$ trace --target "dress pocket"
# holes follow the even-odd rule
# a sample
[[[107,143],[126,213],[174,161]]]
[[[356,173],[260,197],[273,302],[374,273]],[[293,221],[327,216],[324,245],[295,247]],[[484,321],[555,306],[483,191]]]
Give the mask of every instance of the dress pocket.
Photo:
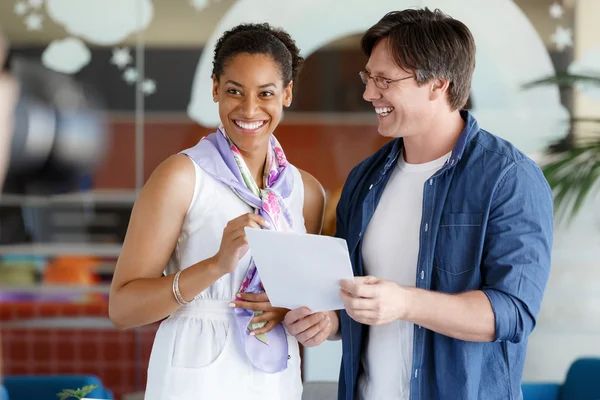
[[[216,399],[241,399],[251,386],[249,379],[252,378],[251,369],[247,368],[245,362],[237,352],[234,328],[232,324],[224,337],[225,341],[218,347],[213,347],[209,336],[205,335],[200,336],[195,340],[189,340],[190,336],[183,336],[187,334],[193,335],[194,330],[177,332],[175,339],[172,367],[167,378],[169,400]],[[235,377],[236,385],[227,384],[228,377]]]
[[[173,347],[172,366],[176,368],[201,369],[207,369],[215,367],[226,355],[233,342],[234,328],[228,321],[212,321],[201,319],[187,318],[177,321],[176,326],[175,342]]]

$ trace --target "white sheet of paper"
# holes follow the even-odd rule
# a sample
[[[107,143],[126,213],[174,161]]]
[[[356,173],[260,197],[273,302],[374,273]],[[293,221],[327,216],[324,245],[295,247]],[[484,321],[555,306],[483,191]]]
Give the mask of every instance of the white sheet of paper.
[[[273,306],[291,309],[307,306],[312,312],[337,310],[345,308],[339,295],[340,285],[340,280],[353,280],[353,273],[346,241],[342,239],[333,237],[258,229],[246,228],[245,230],[250,249],[266,292]]]

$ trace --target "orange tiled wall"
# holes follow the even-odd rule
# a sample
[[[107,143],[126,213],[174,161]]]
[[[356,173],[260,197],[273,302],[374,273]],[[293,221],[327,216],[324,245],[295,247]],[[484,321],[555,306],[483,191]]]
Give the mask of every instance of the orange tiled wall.
[[[312,174],[322,183],[326,190],[333,190],[343,183],[351,168],[378,148],[388,140],[378,135],[375,120],[372,124],[353,125],[312,123],[306,124],[281,124],[277,130],[276,135],[284,148],[289,160],[298,167]],[[161,161],[183,149],[192,146],[203,136],[212,131],[182,117],[182,121],[172,122],[146,122],[145,127],[144,166],[146,179]],[[135,125],[131,122],[113,122],[111,131],[112,147],[105,161],[95,176],[93,185],[97,188],[110,188],[127,189],[135,187]]]

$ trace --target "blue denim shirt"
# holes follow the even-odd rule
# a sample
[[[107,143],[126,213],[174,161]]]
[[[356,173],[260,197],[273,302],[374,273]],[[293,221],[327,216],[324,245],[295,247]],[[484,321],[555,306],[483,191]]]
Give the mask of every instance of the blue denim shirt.
[[[413,371],[410,386],[411,400],[459,399],[464,400],[522,399],[521,381],[529,335],[534,328],[550,270],[553,229],[553,197],[549,186],[538,166],[509,143],[481,129],[472,114],[461,110],[465,125],[447,163],[424,184],[419,255],[415,283],[417,288],[449,293],[482,290],[489,298],[495,317],[495,341],[487,343],[468,342],[451,338],[418,326],[414,327]],[[364,276],[361,246],[362,238],[395,165],[401,155],[402,139],[396,139],[383,147],[352,170],[345,184],[337,210],[337,236],[347,240],[355,276]],[[351,319],[345,311],[340,311],[340,326],[343,344],[343,353],[339,384],[339,400],[356,399],[357,379],[361,372],[361,360],[369,328]]]

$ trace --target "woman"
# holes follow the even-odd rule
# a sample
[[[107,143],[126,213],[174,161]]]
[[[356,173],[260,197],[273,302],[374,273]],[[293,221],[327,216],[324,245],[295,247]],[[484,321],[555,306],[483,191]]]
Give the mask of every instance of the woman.
[[[213,66],[213,96],[218,105],[222,124],[216,132],[203,139],[195,146],[169,158],[154,171],[136,202],[111,287],[109,312],[111,320],[118,328],[129,328],[156,322],[166,317],[156,335],[148,369],[146,400],[239,399],[300,399],[302,390],[298,344],[294,338],[286,334],[281,324],[288,310],[273,308],[263,290],[248,248],[244,232],[245,227],[320,233],[324,207],[324,190],[316,179],[288,163],[273,133],[281,119],[283,108],[291,105],[293,84],[303,61],[294,42],[287,33],[264,24],[243,24],[225,33],[216,44]]]

